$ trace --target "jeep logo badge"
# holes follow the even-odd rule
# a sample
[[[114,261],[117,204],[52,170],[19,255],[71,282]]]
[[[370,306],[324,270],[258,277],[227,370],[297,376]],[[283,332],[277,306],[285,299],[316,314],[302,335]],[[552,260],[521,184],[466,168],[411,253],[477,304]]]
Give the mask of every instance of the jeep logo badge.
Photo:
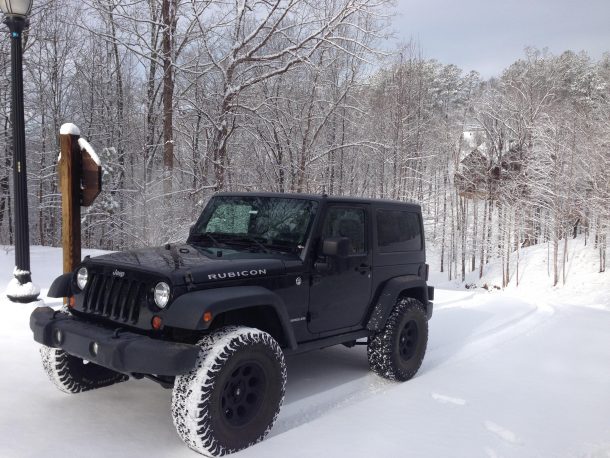
[[[267,272],[266,269],[252,269],[250,270],[245,270],[241,271],[220,273],[212,274],[208,274],[208,280],[217,280],[231,278],[253,277],[254,276],[266,275]]]
[[[112,274],[113,276],[122,278],[123,277],[125,276],[125,272],[124,271],[120,271],[115,269]]]

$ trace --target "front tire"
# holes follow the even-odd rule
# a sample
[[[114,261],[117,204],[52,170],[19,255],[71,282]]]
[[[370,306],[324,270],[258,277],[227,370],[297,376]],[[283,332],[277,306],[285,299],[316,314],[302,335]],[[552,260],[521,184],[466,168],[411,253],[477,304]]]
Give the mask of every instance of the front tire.
[[[73,394],[112,385],[127,380],[128,376],[116,372],[90,362],[86,362],[82,359],[71,355],[60,349],[48,347],[43,345],[40,349],[43,367],[49,378],[59,390],[65,393]]]
[[[271,429],[278,415],[285,394],[286,368],[283,353],[278,343],[268,334],[257,329],[245,327],[226,327],[204,337],[199,343],[201,349],[195,368],[189,373],[176,377],[172,399],[172,418],[179,436],[191,449],[208,456],[219,456],[235,452],[261,441]]]
[[[428,336],[428,321],[421,302],[413,298],[400,298],[397,302],[389,317],[383,330],[369,338],[367,351],[370,369],[377,374],[390,380],[405,381],[411,379],[417,372],[421,365],[426,351]]]

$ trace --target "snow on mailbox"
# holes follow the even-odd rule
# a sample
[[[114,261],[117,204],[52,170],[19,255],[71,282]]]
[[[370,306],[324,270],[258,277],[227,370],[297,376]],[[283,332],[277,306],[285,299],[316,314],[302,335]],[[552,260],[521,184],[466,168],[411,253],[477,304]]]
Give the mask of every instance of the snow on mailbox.
[[[79,138],[78,143],[81,149],[82,160],[81,189],[81,205],[86,207],[91,205],[95,199],[100,193],[102,188],[102,172],[101,161],[90,144],[83,138]]]

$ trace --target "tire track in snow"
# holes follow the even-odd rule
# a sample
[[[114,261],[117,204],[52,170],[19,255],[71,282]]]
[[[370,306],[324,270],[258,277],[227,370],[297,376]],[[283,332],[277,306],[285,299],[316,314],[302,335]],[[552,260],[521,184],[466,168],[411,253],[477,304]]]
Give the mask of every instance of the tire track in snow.
[[[429,370],[441,365],[454,362],[473,357],[491,351],[504,344],[525,335],[548,321],[556,312],[555,308],[547,304],[534,305],[518,298],[505,297],[504,298],[513,299],[531,308],[530,309],[497,325],[470,335],[466,341],[450,341],[431,348],[429,347],[422,369]],[[469,307],[466,305],[461,305],[458,301],[450,308]],[[439,309],[440,314],[450,307]],[[456,352],[454,347],[462,345],[460,349]],[[475,306],[485,308],[485,303]]]
[[[282,407],[276,423],[269,436],[269,438],[286,432],[323,416],[329,412],[352,405],[377,395],[399,385],[395,382],[383,379],[368,372],[362,377],[329,390],[290,403]]]
[[[368,371],[363,372],[363,376],[325,391],[314,394],[289,403],[283,406],[277,421],[269,437],[279,435],[317,419],[328,413],[360,402],[402,385],[378,377]],[[550,307],[529,304],[519,299],[521,303],[528,305],[530,309],[495,326],[470,336],[466,342],[451,342],[429,350],[420,374],[439,365],[478,355],[528,332],[553,315],[555,311]],[[436,312],[462,307],[468,308],[470,305],[463,303],[479,295],[475,293],[468,293],[442,302],[443,306]],[[465,400],[432,393],[432,397],[438,402],[449,403],[462,406],[466,404]],[[451,351],[456,343],[463,344],[462,349],[456,354]],[[286,390],[290,391],[290,380]]]

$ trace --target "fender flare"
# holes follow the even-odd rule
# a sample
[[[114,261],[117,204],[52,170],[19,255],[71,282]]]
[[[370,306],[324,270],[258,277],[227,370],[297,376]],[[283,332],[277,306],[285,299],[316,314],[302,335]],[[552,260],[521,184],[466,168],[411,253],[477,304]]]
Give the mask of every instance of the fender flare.
[[[415,275],[407,275],[392,278],[386,282],[378,296],[366,326],[366,328],[372,331],[380,331],[384,326],[401,292],[407,289],[418,289],[418,297],[426,308],[427,319],[431,319],[433,304],[429,301],[433,296],[433,288],[429,287],[424,279]]]
[[[73,273],[69,272],[62,275],[56,278],[51,285],[47,294],[48,297],[58,298],[69,297],[73,295],[72,287],[72,283]]]
[[[292,350],[297,347],[296,340],[284,302],[277,294],[261,286],[236,286],[188,292],[180,296],[171,303],[163,315],[163,323],[167,326],[193,330],[207,330],[211,323],[205,323],[202,318],[205,312],[211,312],[214,318],[224,312],[259,306],[272,307],[280,323],[288,345]]]

